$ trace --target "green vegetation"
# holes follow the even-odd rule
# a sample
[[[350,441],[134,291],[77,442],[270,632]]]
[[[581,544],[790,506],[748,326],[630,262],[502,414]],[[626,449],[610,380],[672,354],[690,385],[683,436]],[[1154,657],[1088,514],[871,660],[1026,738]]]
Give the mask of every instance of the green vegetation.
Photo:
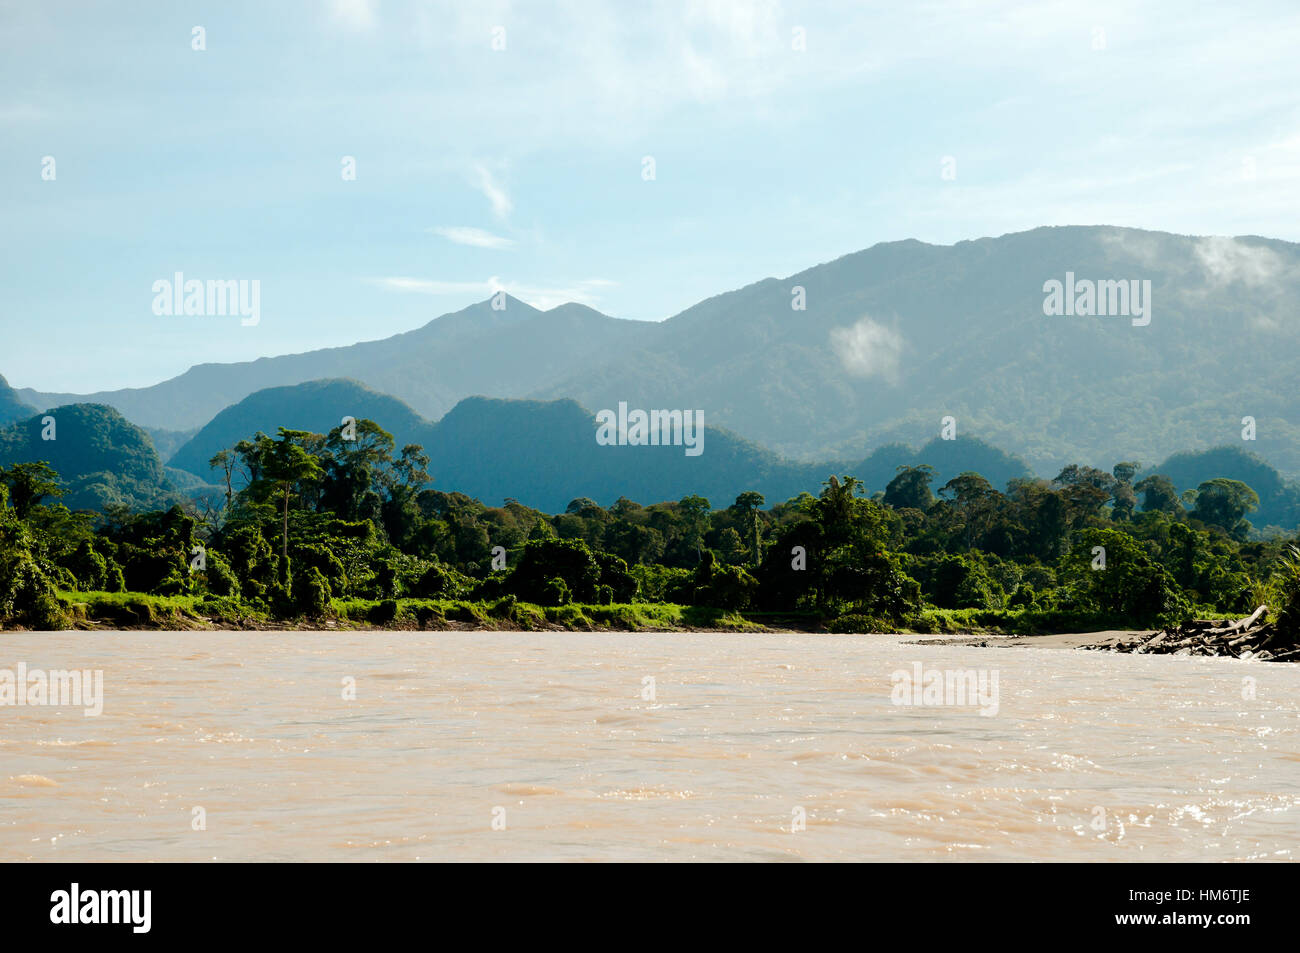
[[[769,507],[759,492],[745,491],[723,509],[696,495],[646,506],[622,497],[607,509],[582,496],[554,515],[512,501],[493,508],[463,494],[430,489],[429,459],[415,443],[397,450],[388,431],[362,418],[324,434],[281,428],[274,437],[259,432],[212,456],[211,467],[224,492],[215,511],[174,506],[140,513],[112,504],[98,511],[68,509],[57,470],[43,461],[0,468],[0,619],[6,625],[41,629],[94,624],[167,628],[329,626],[639,629],[794,627],[834,631],[1027,631],[1164,626],[1198,614],[1244,614],[1262,602],[1274,606],[1285,626],[1300,618],[1300,551],[1280,537],[1254,540],[1248,517],[1260,503],[1254,489],[1235,479],[1211,478],[1181,498],[1160,474],[1138,480],[1140,465],[1124,461],[1108,472],[1075,464],[1050,480],[1015,478],[1002,493],[976,472],[963,472],[936,489],[931,466],[905,464],[873,499],[855,476],[829,476],[819,496],[805,493]]]
[[[113,507],[125,507],[135,510],[163,507],[183,499],[169,483],[149,435],[109,407],[93,404],[71,404],[0,426],[0,466],[43,461],[62,477],[63,499],[73,508],[100,512]]]

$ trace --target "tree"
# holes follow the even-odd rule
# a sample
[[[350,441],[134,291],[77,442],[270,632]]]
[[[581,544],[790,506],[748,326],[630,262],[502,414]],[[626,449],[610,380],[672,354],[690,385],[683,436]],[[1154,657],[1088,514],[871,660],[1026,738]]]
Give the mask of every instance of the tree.
[[[1068,568],[1075,598],[1069,608],[1140,626],[1161,626],[1181,622],[1191,608],[1165,567],[1154,562],[1137,541],[1123,531],[1111,529],[1089,529],[1084,531]],[[1096,568],[1094,550],[1098,546],[1105,551],[1104,568]]]
[[[1129,521],[1137,503],[1136,493],[1132,484],[1133,478],[1141,469],[1141,464],[1134,461],[1124,461],[1116,464],[1112,469],[1115,482],[1112,492],[1112,517],[1119,521]]]
[[[62,495],[59,476],[45,461],[17,463],[6,469],[0,467],[0,481],[8,488],[9,496],[18,519],[26,520],[33,508],[39,505],[46,497],[57,497]]]
[[[1112,473],[1116,481],[1120,483],[1131,483],[1135,475],[1140,471],[1142,467],[1141,463],[1133,461],[1124,461],[1116,464],[1112,469]]]
[[[748,606],[758,586],[757,581],[740,566],[718,565],[712,551],[705,551],[701,560],[694,571],[692,579],[692,601],[696,605],[727,610],[738,610]]]
[[[1255,491],[1243,482],[1225,478],[1216,478],[1200,484],[1197,490],[1192,516],[1209,525],[1218,527],[1238,541],[1246,540],[1251,528],[1250,524],[1244,517],[1259,507],[1259,498]]]
[[[1153,474],[1138,482],[1134,488],[1136,492],[1143,494],[1142,507],[1143,512],[1157,512],[1174,513],[1181,512],[1182,508],[1176,488],[1168,477],[1161,474]]]
[[[758,573],[763,580],[765,602],[774,607],[794,607],[801,604],[836,615],[849,605],[874,616],[899,618],[914,609],[919,599],[919,586],[902,571],[897,559],[885,549],[891,529],[901,522],[898,516],[881,504],[858,496],[862,483],[855,478],[830,476],[819,499],[805,501],[809,519],[784,531],[775,546],[771,547]],[[792,566],[792,550],[802,547],[807,567],[799,571]]]
[[[226,489],[227,511],[231,508],[233,501],[233,474],[237,463],[238,457],[235,451],[230,449],[222,449],[209,460],[209,469],[221,468]]]
[[[764,495],[755,491],[746,491],[737,496],[732,508],[738,513],[740,520],[747,530],[752,531],[752,561],[756,565],[761,561],[761,538],[758,512],[765,503]]]
[[[695,551],[698,563],[703,546],[703,538],[711,505],[708,499],[697,495],[687,495],[678,502],[678,511],[682,521],[684,541],[687,548]]]
[[[894,509],[911,508],[926,511],[933,505],[935,498],[930,486],[935,474],[934,468],[926,463],[918,466],[899,465],[896,475],[886,487],[883,502]]]
[[[601,569],[590,549],[580,540],[541,539],[528,541],[524,546],[518,565],[511,571],[505,583],[507,590],[524,601],[542,605],[559,605],[559,594],[563,591],[565,602],[570,598],[578,602],[589,603],[596,601],[597,587],[601,580]],[[564,587],[554,586],[554,580],[562,582]]]
[[[281,426],[278,430],[278,439],[274,441],[264,437],[265,443],[261,446],[260,463],[266,478],[275,482],[279,488],[282,498],[282,542],[281,557],[287,567],[288,551],[288,524],[289,500],[295,486],[305,482],[319,480],[323,473],[320,462],[299,443],[312,436],[309,431],[289,430]]]
[[[374,422],[364,418],[353,421],[352,430],[346,433],[343,426],[334,427],[325,438],[323,448],[327,472],[321,491],[321,506],[351,520],[374,517],[378,523],[381,499],[377,489],[389,490],[394,483],[388,471],[392,466],[393,436]],[[421,451],[412,444],[412,454],[402,465],[406,478],[417,482],[423,470],[420,465]]]
[[[1001,496],[982,475],[972,472],[965,472],[947,482],[938,493],[954,510],[961,514],[964,525],[966,549],[971,549],[991,523],[993,515]]]
[[[1066,506],[1068,523],[1076,530],[1098,519],[1102,507],[1115,491],[1116,479],[1111,474],[1093,467],[1071,464],[1063,469],[1053,482],[1053,486],[1059,489]]]
[[[61,629],[66,627],[67,620],[59,601],[53,580],[56,570],[40,553],[33,540],[30,528],[18,518],[16,509],[7,505],[8,486],[0,482],[0,619],[15,619],[38,629]]]

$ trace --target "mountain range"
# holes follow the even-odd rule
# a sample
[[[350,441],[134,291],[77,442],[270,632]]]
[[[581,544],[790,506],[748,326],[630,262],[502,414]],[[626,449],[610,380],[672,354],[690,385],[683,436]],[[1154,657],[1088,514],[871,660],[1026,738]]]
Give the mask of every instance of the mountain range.
[[[88,457],[57,453],[79,488],[77,499],[154,500],[211,483],[210,456],[255,432],[284,426],[326,432],[347,415],[377,420],[403,444],[421,443],[433,458],[436,484],[498,502],[508,496],[544,509],[562,508],[572,498],[660,500],[696,492],[724,502],[746,488],[779,500],[818,487],[829,471],[853,473],[880,490],[900,465],[926,461],[945,478],[973,468],[999,486],[1017,475],[1053,476],[1067,462],[1108,467],[1117,460],[1160,461],[1183,490],[1210,476],[1244,474],[1265,500],[1265,523],[1290,521],[1291,478],[1300,472],[1300,413],[1290,371],[1300,352],[1300,329],[1292,305],[1300,272],[1300,246],[1261,238],[1209,238],[1109,227],[1061,227],[940,246],[911,241],[884,243],[780,280],[772,278],[708,299],[663,322],[620,321],[577,303],[542,311],[507,295],[485,301],[384,340],[234,364],[203,364],[152,387],[79,395],[13,389],[0,380],[0,463],[49,451],[32,437],[42,409],[76,407],[72,417],[86,432]],[[700,409],[707,424],[707,450],[695,459],[674,448],[601,447],[593,440],[593,412],[624,401],[633,407]],[[1141,315],[1046,314],[1045,294],[1055,280],[1072,287],[1110,279],[1144,291]],[[95,428],[108,429],[133,459],[114,485]],[[943,420],[959,439],[935,440]]]
[[[219,498],[223,493],[207,463],[214,454],[259,431],[273,435],[279,426],[323,433],[339,425],[345,416],[377,420],[394,435],[396,448],[416,442],[430,455],[434,488],[464,492],[494,506],[511,499],[554,513],[584,495],[608,506],[622,496],[644,503],[701,494],[715,506],[726,506],[743,490],[759,490],[770,503],[817,491],[830,473],[857,475],[871,492],[883,490],[900,466],[926,464],[935,467],[935,489],[964,470],[981,473],[1000,489],[1010,480],[1032,475],[1025,461],[969,436],[932,440],[917,451],[898,442],[886,445],[855,461],[794,462],[724,429],[707,429],[704,454],[688,457],[681,447],[602,446],[596,442],[594,415],[571,400],[540,401],[467,398],[437,422],[427,421],[404,403],[351,380],[323,380],[260,391],[221,412],[174,453],[165,468],[152,436],[105,405],[77,404],[51,408],[0,427],[0,466],[36,460],[48,460],[65,481],[63,501],[73,509],[100,510],[117,503],[136,510],[169,506],[187,497]],[[1293,529],[1300,520],[1300,485],[1287,482],[1269,463],[1235,445],[1178,454],[1144,472],[1167,474],[1181,492],[1220,475],[1244,481],[1258,492],[1262,506],[1251,518],[1256,526]],[[16,403],[0,379],[0,407]],[[56,439],[45,440],[47,417],[55,418]]]
[[[997,485],[1031,474],[1024,462],[972,438],[933,441],[919,452],[901,444],[888,445],[857,461],[795,462],[723,429],[706,426],[704,453],[689,457],[680,446],[601,446],[596,442],[594,414],[571,400],[540,401],[520,399],[466,398],[435,423],[422,418],[404,403],[350,380],[325,380],[260,391],[222,412],[170,458],[168,466],[211,479],[208,461],[219,451],[259,431],[273,435],[279,426],[325,433],[347,417],[374,419],[393,434],[397,450],[407,443],[421,444],[431,459],[430,471],[438,488],[463,492],[496,506],[510,498],[549,512],[562,511],[572,499],[586,496],[608,506],[622,495],[637,501],[661,501],[699,493],[718,505],[729,505],[742,490],[758,490],[775,503],[806,491],[816,493],[830,472],[853,473],[874,489],[883,489],[900,465],[923,461],[933,464],[943,479],[968,469],[979,470]]]
[[[919,445],[937,434],[943,417],[952,416],[960,434],[976,436],[1025,458],[1038,474],[1053,475],[1066,461],[1134,459],[1148,463],[1182,450],[1199,450],[1239,440],[1247,416],[1255,419],[1256,441],[1248,445],[1292,477],[1300,472],[1300,413],[1291,370],[1300,354],[1300,324],[1292,303],[1300,289],[1300,245],[1257,237],[1215,238],[1102,226],[1051,227],[942,246],[912,240],[884,243],[782,279],[771,278],[710,298],[662,322],[623,321],[574,303],[543,312],[508,296],[501,311],[485,301],[384,340],[234,364],[202,364],[152,387],[79,395],[19,390],[27,405],[102,402],[169,441],[166,431],[191,431],[255,391],[328,378],[349,378],[406,402],[420,416],[438,420],[465,397],[572,399],[584,407],[699,408],[711,427],[727,428],[794,460],[860,458],[869,448],[898,441]],[[1150,323],[1139,327],[1126,316],[1045,315],[1046,281],[1150,281]]]

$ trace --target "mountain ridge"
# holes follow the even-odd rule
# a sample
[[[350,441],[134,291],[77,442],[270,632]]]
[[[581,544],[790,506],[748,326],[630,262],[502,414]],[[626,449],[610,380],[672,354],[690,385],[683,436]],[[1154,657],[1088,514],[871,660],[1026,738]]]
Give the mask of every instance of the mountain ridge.
[[[1053,475],[1063,461],[1086,459],[1163,459],[1173,453],[1217,447],[1254,416],[1260,451],[1288,476],[1300,473],[1300,397],[1293,394],[1290,369],[1300,357],[1300,326],[1287,304],[1300,290],[1300,245],[1258,236],[1195,236],[1113,226],[1045,226],[941,246],[912,239],[882,242],[781,278],[769,277],[705,299],[661,322],[628,322],[573,303],[543,312],[510,297],[502,313],[481,302],[386,339],[238,364],[205,364],[151,388],[79,396],[77,400],[101,399],[142,425],[170,430],[196,428],[258,389],[345,376],[403,401],[427,419],[438,419],[468,396],[575,400],[582,406],[699,407],[713,426],[740,432],[794,461],[849,457],[862,446],[925,442],[950,415],[959,429],[1024,457],[1040,475]],[[1153,317],[1149,327],[1133,327],[1128,319],[1044,316],[1044,283],[1072,273],[1084,278],[1151,281]],[[805,310],[793,308],[795,287],[803,288]],[[26,399],[74,396],[18,391]]]

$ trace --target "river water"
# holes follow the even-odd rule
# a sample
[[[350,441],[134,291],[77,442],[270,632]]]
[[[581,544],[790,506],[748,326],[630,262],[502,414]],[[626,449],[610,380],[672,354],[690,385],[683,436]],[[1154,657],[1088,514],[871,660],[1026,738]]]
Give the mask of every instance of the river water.
[[[0,635],[0,670],[90,669],[103,671],[103,714],[88,718],[80,707],[0,706],[0,860],[191,861],[621,860],[1158,861],[1296,860],[1300,850],[1300,665],[1038,649],[913,644],[915,636],[420,632],[11,633]],[[929,698],[906,691],[893,673],[919,674],[958,673],[985,694]]]

